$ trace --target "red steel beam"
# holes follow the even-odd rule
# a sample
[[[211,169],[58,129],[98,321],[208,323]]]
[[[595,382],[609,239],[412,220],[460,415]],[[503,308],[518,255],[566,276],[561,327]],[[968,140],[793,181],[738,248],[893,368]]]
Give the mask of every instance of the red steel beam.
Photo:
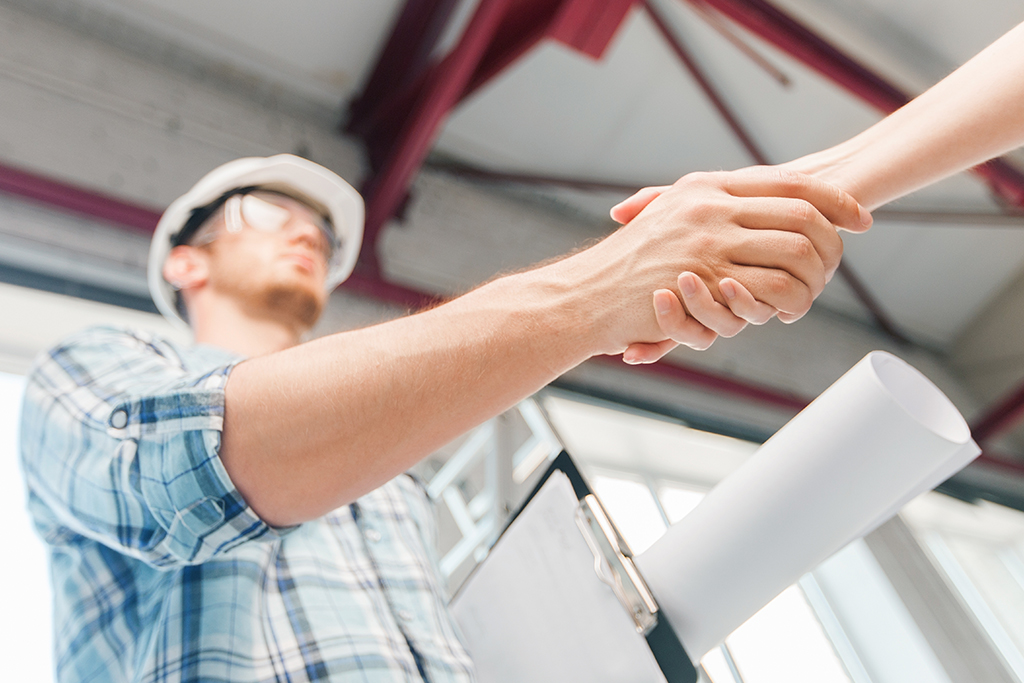
[[[709,7],[695,4],[694,7],[703,20],[714,30],[743,54],[752,62],[763,70],[774,80],[784,87],[791,86],[791,80],[784,72],[756,50],[734,30],[735,25],[720,14]]]
[[[980,442],[990,439],[1006,431],[1016,425],[1024,414],[1024,382],[1013,389],[999,400],[974,422],[971,429],[974,438]]]
[[[507,20],[482,59],[476,72],[467,84],[459,101],[467,99],[534,47],[546,36],[551,21],[555,18],[559,3],[543,0],[532,5],[522,4],[519,12],[508,15]]]
[[[151,233],[158,222],[161,212],[90,190],[77,187],[4,164],[0,164],[0,191],[50,207],[127,227],[135,231]]]
[[[626,194],[632,194],[641,189],[643,185],[551,176],[494,171],[456,161],[448,160],[438,161],[426,160],[425,167],[466,179],[492,182],[559,187],[590,192],[612,192]]]
[[[372,112],[366,115],[361,127],[353,131],[364,139],[372,167],[378,172],[395,155],[401,151],[397,144],[402,127],[408,123],[414,106],[433,87],[438,73],[447,73],[459,55],[454,50],[438,62],[419,71],[388,92],[377,96],[378,101]],[[555,18],[559,5],[545,0],[514,0],[483,54],[479,58],[472,75],[459,96],[458,103],[466,99],[534,46],[546,35],[549,25]],[[398,40],[393,34],[390,43]]]
[[[844,53],[813,31],[765,0],[684,0],[700,10],[711,7],[778,48],[794,57],[879,109],[888,113],[901,107],[909,101],[908,95],[881,76],[873,72]]]
[[[431,55],[448,23],[459,0],[407,0],[392,29],[391,36],[377,60],[375,68],[358,98],[352,104],[349,111],[348,132],[359,135],[364,133],[377,117],[379,107],[389,94],[410,85],[428,66]]]
[[[357,294],[371,298],[383,303],[395,305],[413,311],[425,310],[433,307],[444,301],[444,297],[429,294],[425,292],[386,281],[378,275],[365,273],[357,270],[340,286]]]
[[[845,54],[809,28],[765,0],[683,0],[700,9],[713,8],[778,48],[794,57],[885,113],[892,113],[910,100],[910,96],[884,78]],[[995,159],[973,169],[974,173],[984,178],[995,192],[1014,206],[1024,207],[1024,173],[1002,159]]]
[[[594,57],[603,53],[636,0],[481,0],[468,26],[454,49],[438,63],[417,73],[387,94],[375,93],[371,116],[352,113],[366,129],[362,131],[376,173],[364,189],[367,200],[367,216],[361,260],[363,267],[373,271],[379,269],[375,244],[384,225],[402,206],[410,183],[423,162],[450,110],[524,54],[546,36],[550,36]],[[399,60],[406,54],[402,47],[389,45],[382,56]],[[391,81],[381,75],[371,80],[375,88]],[[400,21],[390,43],[399,42]],[[384,66],[379,63],[376,74],[383,74]],[[405,9],[412,14],[411,4]]]
[[[663,14],[653,2],[645,0],[645,8],[659,32],[683,65],[692,76],[707,98],[751,157],[757,164],[766,165],[770,163],[763,151],[736,116],[685,46],[679,36],[672,30]]]
[[[979,464],[984,464],[1010,471],[1019,476],[1024,474],[1024,463],[1013,461],[1004,455],[993,455],[987,452],[984,452],[976,458],[975,462]]]
[[[856,297],[866,309],[880,329],[893,340],[902,346],[910,345],[911,341],[901,332],[875,297],[861,279],[850,267],[845,261],[840,261],[837,272],[848,285]]]
[[[378,233],[404,201],[407,189],[430,149],[443,121],[462,95],[492,40],[505,14],[513,0],[481,0],[461,39],[450,55],[429,76],[422,95],[416,102],[393,146],[394,152],[367,189],[367,207],[362,257],[364,265],[374,272],[379,272],[379,264],[376,252]]]
[[[798,412],[810,403],[811,399],[775,389],[767,386],[749,382],[664,360],[652,364],[630,365],[623,363],[620,356],[598,356],[591,359],[592,362],[628,369],[637,373],[674,381],[703,388],[760,404],[791,411]]]

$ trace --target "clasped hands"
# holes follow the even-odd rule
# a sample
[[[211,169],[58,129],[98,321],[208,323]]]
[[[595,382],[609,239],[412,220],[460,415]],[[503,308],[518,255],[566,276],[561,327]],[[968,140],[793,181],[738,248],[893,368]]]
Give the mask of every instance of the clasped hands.
[[[670,186],[644,188],[612,209],[611,217],[624,226],[647,214],[673,215],[671,205],[690,204],[684,229],[693,229],[695,222],[707,232],[701,252],[703,272],[685,271],[678,275],[675,289],[658,289],[653,292],[653,308],[664,340],[629,344],[622,357],[629,364],[654,363],[680,343],[700,351],[709,347],[718,336],[733,337],[748,324],[761,325],[776,316],[787,324],[802,318],[838,268],[844,247],[838,229],[862,233],[872,225],[871,215],[848,192],[808,175],[774,167],[753,167],[732,172],[689,174]],[[702,210],[693,210],[694,197],[703,202]]]

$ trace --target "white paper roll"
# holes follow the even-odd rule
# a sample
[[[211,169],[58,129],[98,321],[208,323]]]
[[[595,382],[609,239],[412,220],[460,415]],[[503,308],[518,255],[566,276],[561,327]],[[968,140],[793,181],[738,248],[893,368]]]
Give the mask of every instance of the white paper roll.
[[[878,527],[915,496],[932,488],[972,461],[980,453],[962,416],[944,394],[921,373],[893,355],[877,351],[869,354],[762,446],[744,465],[714,488],[696,508],[636,560],[648,584],[694,662],[785,589],[845,545]]]

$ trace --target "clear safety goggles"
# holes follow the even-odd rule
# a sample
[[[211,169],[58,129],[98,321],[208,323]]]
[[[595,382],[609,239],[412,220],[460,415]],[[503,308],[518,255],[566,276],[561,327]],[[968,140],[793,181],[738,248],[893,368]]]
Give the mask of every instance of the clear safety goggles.
[[[248,193],[234,195],[228,198],[223,207],[224,217],[223,228],[219,223],[207,230],[202,230],[189,243],[197,247],[213,242],[225,231],[232,234],[239,233],[246,227],[265,233],[275,233],[287,230],[300,223],[308,223],[316,226],[319,231],[318,249],[323,256],[329,272],[336,266],[335,261],[339,259],[341,250],[339,241],[329,220],[310,206],[289,196],[266,190],[254,190]]]

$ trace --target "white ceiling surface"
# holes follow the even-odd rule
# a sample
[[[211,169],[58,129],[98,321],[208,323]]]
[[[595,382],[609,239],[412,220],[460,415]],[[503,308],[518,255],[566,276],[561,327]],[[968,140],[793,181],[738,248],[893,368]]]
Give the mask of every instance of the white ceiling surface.
[[[257,75],[279,86],[285,93],[293,91],[338,110],[340,121],[342,104],[352,96],[374,65],[378,50],[387,37],[396,13],[405,4],[401,0],[222,0],[82,0],[78,4],[100,9],[199,53],[227,68]]]
[[[497,170],[631,183],[663,183],[692,170],[740,167],[752,161],[674,56],[643,11],[633,12],[603,59],[597,62],[550,41],[541,44],[454,112],[437,143],[438,151]],[[113,14],[197,53],[214,65],[261,78],[282,90],[342,110],[340,104],[353,96],[367,76],[403,0],[298,0],[289,3],[255,0],[47,0],[52,3],[85,6]],[[937,346],[947,346],[987,301],[1024,266],[1024,228],[880,223],[868,235],[847,238],[847,263],[859,274],[890,314],[910,335]],[[735,32],[792,80],[790,87],[780,85],[678,0],[657,0],[710,78],[772,161],[783,161],[841,141],[879,119],[877,113],[824,78],[739,28]],[[1024,18],[1024,2],[1000,0],[775,0],[862,61],[911,90],[923,89]],[[927,210],[998,211],[983,184],[966,175],[906,199],[901,207]],[[864,311],[838,280],[825,292],[820,303],[862,318]],[[590,213],[606,211],[609,196],[577,201],[572,193],[547,193]]]

